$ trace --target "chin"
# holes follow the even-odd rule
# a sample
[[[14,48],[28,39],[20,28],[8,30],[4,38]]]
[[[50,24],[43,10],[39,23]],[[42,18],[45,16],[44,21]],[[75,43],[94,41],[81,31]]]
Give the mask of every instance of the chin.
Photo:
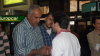
[[[47,26],[47,28],[51,28],[51,26]]]

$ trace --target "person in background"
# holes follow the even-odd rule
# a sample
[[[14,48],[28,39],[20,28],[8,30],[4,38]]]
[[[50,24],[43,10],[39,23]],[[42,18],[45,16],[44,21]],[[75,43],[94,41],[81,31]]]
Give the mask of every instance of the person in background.
[[[93,25],[95,28],[93,31],[87,34],[87,38],[89,43],[89,45],[91,52],[91,56],[100,56],[100,17],[94,17],[92,20]]]
[[[43,23],[40,27],[41,32],[43,37],[44,45],[49,46],[51,47],[53,38],[54,38],[55,34],[52,29],[53,19],[52,14],[48,13],[45,18],[45,20],[44,25]]]
[[[7,35],[2,29],[2,25],[0,23],[0,56],[11,56],[10,52],[10,48],[9,41]]]
[[[44,46],[43,37],[42,38],[41,32],[38,26],[39,20],[40,22],[41,12],[40,7],[36,5],[32,5],[34,6],[31,6],[28,12],[27,18],[26,18],[14,28],[12,36],[14,44],[14,56],[38,56],[49,55],[50,52],[47,50],[51,49],[47,46]]]
[[[55,38],[53,39],[52,44],[52,56],[80,56],[80,45],[78,40],[76,36],[67,30],[68,26],[69,23],[68,18],[65,13],[61,13],[60,15],[56,17],[54,15],[54,21],[53,28],[55,31],[56,33],[57,31],[57,34]]]

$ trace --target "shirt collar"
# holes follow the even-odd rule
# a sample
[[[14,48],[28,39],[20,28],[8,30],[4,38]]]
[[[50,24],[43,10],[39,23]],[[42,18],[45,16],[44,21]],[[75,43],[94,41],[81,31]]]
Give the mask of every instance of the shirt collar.
[[[65,29],[61,29],[61,31],[57,33],[57,35],[61,33],[62,32],[71,32],[69,30]]]

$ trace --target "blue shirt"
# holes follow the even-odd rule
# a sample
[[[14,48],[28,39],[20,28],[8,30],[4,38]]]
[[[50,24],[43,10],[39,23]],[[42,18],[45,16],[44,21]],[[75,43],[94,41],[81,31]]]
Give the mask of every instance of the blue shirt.
[[[43,37],[44,45],[48,46],[52,46],[52,41],[56,34],[52,31],[50,35],[48,34],[46,30],[48,30],[43,26],[45,25],[41,25],[40,28],[41,32]]]
[[[27,19],[25,19],[15,27],[13,31],[12,38],[13,36],[14,46],[14,56],[28,56],[26,55],[30,53],[32,49],[38,49],[42,47],[43,45],[44,47],[43,38],[41,34],[40,30],[38,26],[36,27],[31,26]]]

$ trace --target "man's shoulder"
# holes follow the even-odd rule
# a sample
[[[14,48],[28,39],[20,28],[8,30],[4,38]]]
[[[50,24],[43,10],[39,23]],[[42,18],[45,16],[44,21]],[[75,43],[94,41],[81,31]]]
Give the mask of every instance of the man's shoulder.
[[[14,27],[16,28],[23,27],[25,25],[21,22]]]
[[[87,38],[90,39],[95,38],[93,37],[94,35],[94,31],[92,31],[87,34]]]
[[[60,33],[57,35],[56,35],[54,39],[57,40],[55,39],[60,40],[66,40],[64,39],[68,36],[65,36],[68,34],[64,33],[60,32],[62,33]]]
[[[58,43],[63,41],[65,40],[61,37],[58,36],[58,35],[53,39],[52,43]]]
[[[59,33],[53,40],[53,43],[63,43],[61,42],[65,43],[63,44],[70,43],[70,37],[69,33],[61,32],[63,33]]]
[[[21,29],[25,28],[26,25],[22,22],[18,23],[14,28],[14,30]]]
[[[16,25],[15,28],[23,27],[26,26],[26,20],[27,22],[26,17],[25,19]]]
[[[94,31],[92,31],[88,33],[87,36],[90,36],[94,34]]]
[[[69,38],[70,36],[75,37],[76,37],[73,33],[69,32],[61,32],[63,33],[59,34],[60,37],[64,37]]]

